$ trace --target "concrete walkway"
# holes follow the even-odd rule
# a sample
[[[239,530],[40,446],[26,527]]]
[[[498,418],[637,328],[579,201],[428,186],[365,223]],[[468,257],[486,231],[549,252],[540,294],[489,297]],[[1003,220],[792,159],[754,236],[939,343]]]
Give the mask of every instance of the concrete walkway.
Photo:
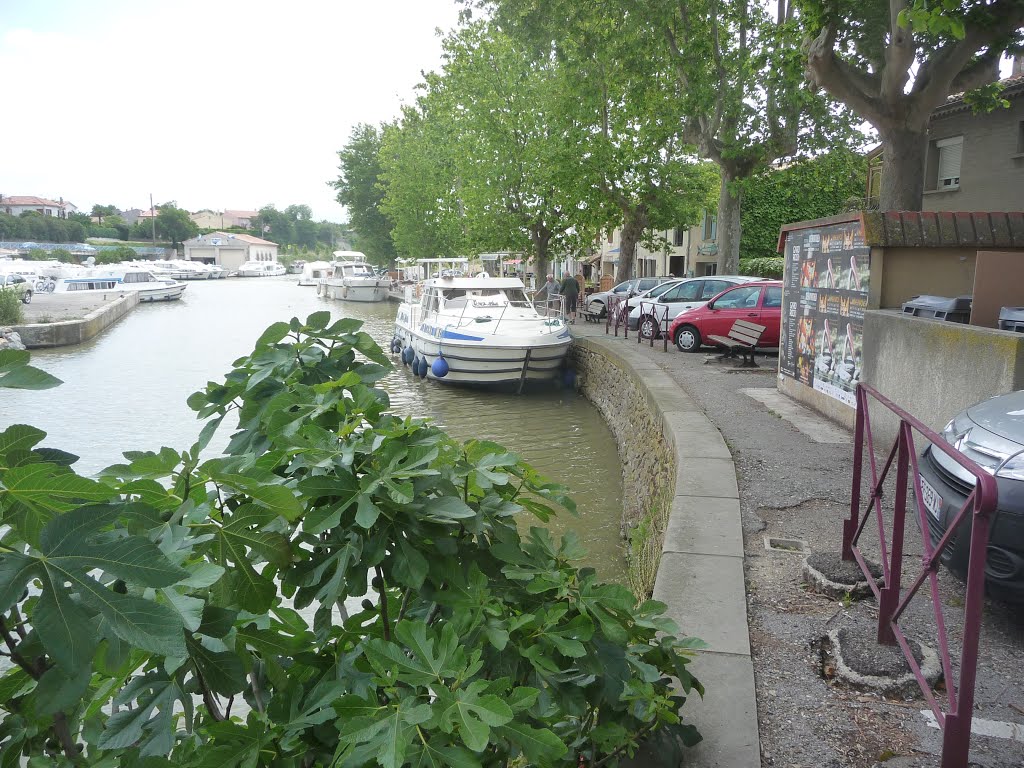
[[[701,638],[708,644],[691,665],[692,672],[707,686],[704,698],[692,695],[683,710],[685,720],[697,726],[704,740],[687,754],[688,766],[760,766],[759,742],[754,678],[749,639],[743,565],[744,553],[737,476],[731,453],[722,435],[689,395],[664,375],[664,371],[645,347],[604,335],[603,326],[577,325],[573,330],[576,341],[629,368],[637,375],[652,410],[661,416],[665,438],[675,450],[676,473],[670,515],[653,597],[669,606],[667,613],[679,626],[683,634]]]

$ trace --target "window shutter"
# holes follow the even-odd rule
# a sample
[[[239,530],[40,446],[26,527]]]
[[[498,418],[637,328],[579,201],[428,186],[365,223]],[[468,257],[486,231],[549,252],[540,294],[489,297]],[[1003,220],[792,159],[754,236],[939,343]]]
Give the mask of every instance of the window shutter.
[[[938,188],[959,186],[962,151],[962,136],[957,138],[943,140],[936,143],[938,150]]]

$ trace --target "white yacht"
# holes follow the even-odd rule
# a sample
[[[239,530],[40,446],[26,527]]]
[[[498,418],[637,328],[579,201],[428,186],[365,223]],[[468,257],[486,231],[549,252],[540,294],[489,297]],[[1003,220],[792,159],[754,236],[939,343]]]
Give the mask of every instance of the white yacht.
[[[405,301],[399,305],[396,321],[396,332],[390,348],[416,375],[458,384],[486,385],[511,384],[521,389],[526,382],[549,381],[558,375],[572,339],[559,304],[550,311],[536,308],[526,294],[523,282],[517,278],[491,278],[484,273],[476,277],[452,277],[456,269],[442,269],[438,277],[428,277],[416,286],[407,286]],[[420,261],[427,267],[425,274],[429,276],[433,265],[441,266],[454,260],[430,259]]]
[[[187,286],[182,282],[156,276],[148,269],[132,264],[115,264],[83,270],[74,276],[58,280],[55,287],[55,292],[119,292],[123,293],[131,291],[138,293],[140,302],[171,301],[180,299]]]
[[[333,264],[325,261],[312,261],[310,262],[304,262],[301,271],[298,281],[298,285],[303,286],[316,286],[329,277],[333,270]]]
[[[286,268],[282,265],[275,261],[246,261],[241,264],[235,274],[239,277],[255,277],[278,276],[286,274]]]
[[[333,264],[333,273],[318,285],[318,292],[328,298],[360,302],[374,302],[386,300],[390,279],[379,276],[371,265],[366,263],[364,254],[352,251],[337,251],[333,254],[336,260]]]

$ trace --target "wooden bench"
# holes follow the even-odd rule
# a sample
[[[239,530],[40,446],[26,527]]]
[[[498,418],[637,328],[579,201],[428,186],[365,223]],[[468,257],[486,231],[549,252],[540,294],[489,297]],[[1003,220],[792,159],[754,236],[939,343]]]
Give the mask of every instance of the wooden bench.
[[[738,351],[743,358],[742,367],[758,367],[754,361],[753,357],[759,340],[767,326],[760,325],[743,320],[736,320],[726,337],[715,335],[709,335],[708,340],[726,349],[720,359],[735,359]]]

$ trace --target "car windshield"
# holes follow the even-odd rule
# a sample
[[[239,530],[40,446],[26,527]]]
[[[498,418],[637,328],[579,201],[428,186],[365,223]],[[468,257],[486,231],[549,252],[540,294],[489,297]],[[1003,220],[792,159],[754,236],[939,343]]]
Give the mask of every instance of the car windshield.
[[[625,292],[634,286],[635,281],[629,280],[631,281],[626,281],[615,286],[612,290],[613,293],[621,293]]]
[[[660,296],[678,284],[674,282],[665,282],[650,289],[641,295],[645,297],[651,297],[651,298]]]

